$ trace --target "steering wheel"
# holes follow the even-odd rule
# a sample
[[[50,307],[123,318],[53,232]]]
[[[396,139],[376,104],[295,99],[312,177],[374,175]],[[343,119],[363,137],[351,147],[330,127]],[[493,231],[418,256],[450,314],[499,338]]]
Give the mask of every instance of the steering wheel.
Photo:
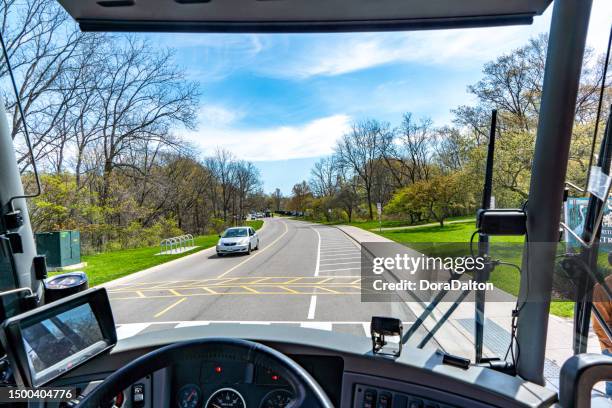
[[[272,369],[285,379],[294,391],[294,401],[288,406],[292,408],[317,406],[321,408],[333,408],[333,405],[322,388],[307,371],[287,356],[267,346],[254,342],[240,339],[226,338],[209,338],[193,340],[171,344],[152,351],[140,357],[114,372],[78,402],[76,407],[83,408],[91,408],[106,407],[117,394],[142,378],[158,370],[183,361],[191,361],[208,358],[214,355],[218,356],[221,352],[223,357],[244,362],[250,362],[256,365]]]

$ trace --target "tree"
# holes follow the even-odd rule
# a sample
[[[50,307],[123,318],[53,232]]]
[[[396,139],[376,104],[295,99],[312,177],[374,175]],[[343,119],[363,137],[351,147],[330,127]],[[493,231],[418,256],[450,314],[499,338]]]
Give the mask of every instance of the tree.
[[[192,128],[195,123],[195,107],[197,107],[198,91],[195,83],[186,81],[184,72],[178,70],[172,62],[172,50],[154,50],[149,42],[140,40],[133,36],[125,36],[122,41],[112,41],[100,52],[106,56],[100,68],[100,74],[104,78],[99,88],[100,105],[102,118],[100,145],[103,156],[103,179],[101,198],[103,202],[108,198],[110,180],[114,169],[124,167],[138,168],[127,160],[131,149],[141,143],[156,142],[179,149],[181,145],[173,136],[169,129],[176,124]]]
[[[40,161],[57,152],[57,146],[65,143],[62,132],[57,131],[61,126],[64,115],[78,89],[74,87],[74,82],[64,80],[75,68],[74,63],[77,58],[87,52],[101,35],[97,34],[84,34],[79,31],[77,26],[57,2],[50,0],[7,0],[0,3],[0,13],[3,17],[0,28],[7,39],[7,51],[18,83],[18,93],[29,127],[35,159]],[[30,164],[31,156],[25,147],[23,122],[17,106],[12,89],[7,88],[2,90],[6,109],[10,117],[13,138],[17,149],[17,159],[23,172]],[[7,64],[0,66],[0,77],[7,77]]]
[[[425,118],[415,121],[411,113],[404,113],[402,121],[396,132],[385,132],[383,155],[388,166],[388,170],[393,174],[399,187],[400,186],[429,178],[431,164],[431,159],[436,135],[432,128],[432,122],[430,118]]]
[[[239,161],[236,165],[236,190],[235,199],[238,203],[238,207],[237,215],[241,221],[246,214],[245,208],[247,199],[261,186],[259,171],[252,163],[244,161]]]
[[[464,175],[459,173],[445,175],[441,174],[432,175],[428,180],[421,180],[409,186],[399,190],[391,201],[388,207],[388,211],[398,213],[409,213],[411,216],[423,214],[429,218],[438,221],[442,228],[444,225],[444,220],[450,216],[460,214],[473,205],[473,198],[464,187],[463,179]]]
[[[382,123],[372,119],[358,122],[353,125],[351,131],[343,136],[337,143],[335,150],[339,165],[352,171],[358,177],[365,192],[368,209],[369,218],[373,220],[372,198],[374,178],[377,168],[377,160],[381,157],[380,153],[381,143],[385,135],[390,132],[388,124]]]
[[[309,203],[312,198],[312,194],[309,187],[308,183],[305,181],[303,181],[294,185],[292,189],[292,195],[290,203],[291,210],[301,212],[305,212],[306,208],[308,207]]]
[[[332,156],[323,158],[316,162],[311,171],[311,178],[309,184],[312,191],[317,197],[333,197],[337,190],[338,178],[338,165],[336,156],[332,155]]]
[[[276,188],[272,195],[275,211],[277,212],[281,210],[281,206],[283,198],[282,191],[278,188]]]
[[[353,182],[353,180],[349,180],[341,179],[339,184],[339,188],[337,192],[335,201],[346,213],[348,218],[348,222],[351,223],[353,218],[353,214],[355,210],[359,205],[361,198],[357,191],[356,183]]]

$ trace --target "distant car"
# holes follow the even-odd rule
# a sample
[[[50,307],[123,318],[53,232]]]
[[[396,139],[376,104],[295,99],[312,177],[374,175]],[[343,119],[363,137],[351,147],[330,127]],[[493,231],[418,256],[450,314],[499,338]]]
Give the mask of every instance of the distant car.
[[[216,254],[220,257],[226,254],[239,253],[243,253],[250,254],[252,250],[257,250],[259,247],[259,238],[256,232],[253,228],[246,226],[242,226],[240,227],[234,227],[226,229],[219,237],[220,238],[216,247]]]

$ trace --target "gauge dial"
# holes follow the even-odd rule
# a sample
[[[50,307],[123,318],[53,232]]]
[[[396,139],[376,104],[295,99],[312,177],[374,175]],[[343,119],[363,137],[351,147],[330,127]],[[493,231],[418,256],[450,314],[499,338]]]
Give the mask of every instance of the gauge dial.
[[[202,393],[200,389],[197,385],[193,384],[187,384],[180,389],[177,395],[177,402],[178,408],[196,408],[200,406],[202,397]]]
[[[246,408],[246,405],[244,399],[240,393],[235,390],[231,388],[224,388],[218,390],[211,395],[206,404],[205,408]]]
[[[264,397],[261,403],[260,408],[287,408],[294,398],[293,393],[287,390],[283,389],[278,389],[270,392]]]

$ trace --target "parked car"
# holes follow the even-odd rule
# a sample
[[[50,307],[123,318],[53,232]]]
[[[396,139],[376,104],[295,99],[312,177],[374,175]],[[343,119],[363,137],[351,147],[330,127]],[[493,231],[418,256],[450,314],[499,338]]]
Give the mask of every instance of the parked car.
[[[226,254],[239,253],[243,253],[250,254],[252,250],[257,250],[259,247],[259,237],[253,228],[246,226],[242,226],[238,227],[232,227],[225,230],[219,237],[220,238],[216,247],[216,254],[220,257]]]

